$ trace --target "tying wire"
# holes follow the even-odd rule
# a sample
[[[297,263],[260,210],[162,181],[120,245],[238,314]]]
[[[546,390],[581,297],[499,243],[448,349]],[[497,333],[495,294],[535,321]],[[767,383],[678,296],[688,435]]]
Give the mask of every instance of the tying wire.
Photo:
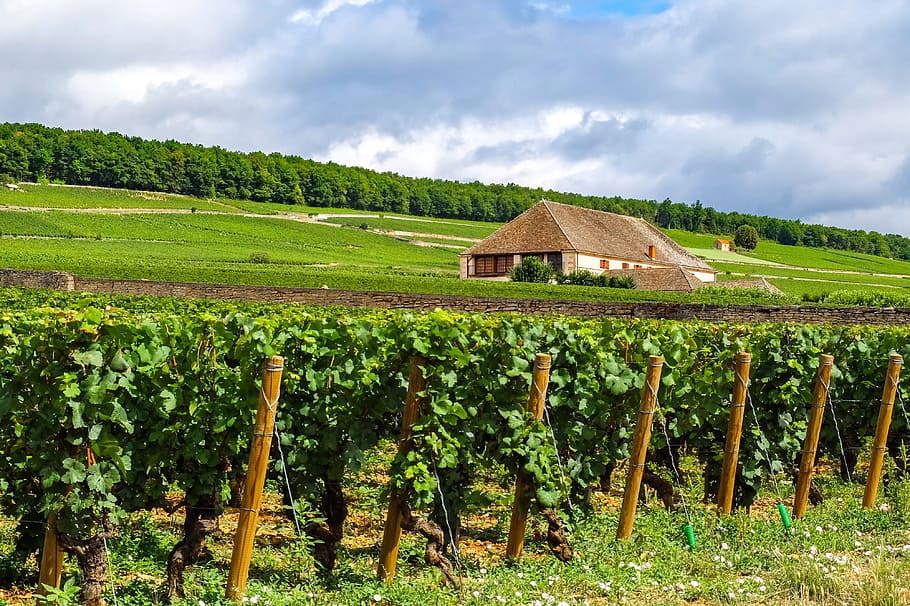
[[[848,464],[845,450],[834,405],[834,401],[828,391],[828,404],[831,408],[831,412],[834,423],[836,433],[841,451],[841,459],[849,482],[852,483],[852,475],[849,464]]]
[[[440,504],[442,508],[446,526],[448,530],[450,542],[456,566],[461,570],[462,566],[460,559],[455,537],[450,521],[448,510],[445,504],[445,498],[441,486],[441,482],[435,461],[435,459],[431,457],[431,461],[434,473],[436,479],[437,489],[440,499]]]

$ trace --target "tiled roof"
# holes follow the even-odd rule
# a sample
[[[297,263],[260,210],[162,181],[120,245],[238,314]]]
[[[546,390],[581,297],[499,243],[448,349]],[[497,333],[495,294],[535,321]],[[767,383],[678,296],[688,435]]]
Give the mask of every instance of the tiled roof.
[[[469,255],[575,251],[640,263],[649,263],[648,246],[654,246],[656,253],[653,261],[704,271],[713,271],[704,261],[687,251],[645,220],[628,216],[547,201],[541,201],[490,236],[463,253]]]
[[[775,294],[782,294],[784,292],[769,282],[764,278],[760,279],[748,280],[731,280],[719,281],[712,284],[714,286],[740,288],[750,288],[763,290]]]
[[[635,279],[636,289],[643,290],[666,291],[688,292],[711,283],[703,282],[690,272],[678,266],[671,268],[658,268],[631,270],[612,270],[606,273],[610,275],[630,275]]]

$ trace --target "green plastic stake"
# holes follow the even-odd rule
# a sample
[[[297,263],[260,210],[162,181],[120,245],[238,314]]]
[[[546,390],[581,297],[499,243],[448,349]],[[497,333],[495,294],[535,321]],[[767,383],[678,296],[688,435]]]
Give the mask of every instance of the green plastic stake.
[[[694,530],[691,524],[685,524],[684,529],[687,543],[691,551],[696,548],[696,541],[695,537]]]
[[[792,525],[792,522],[785,506],[783,503],[778,503],[778,510],[780,514],[781,519],[785,528],[789,530]]]

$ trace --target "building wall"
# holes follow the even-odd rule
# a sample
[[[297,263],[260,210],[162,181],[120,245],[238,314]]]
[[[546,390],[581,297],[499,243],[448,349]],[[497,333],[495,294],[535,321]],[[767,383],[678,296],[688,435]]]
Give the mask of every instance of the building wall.
[[[604,271],[625,269],[662,268],[673,267],[666,264],[648,263],[636,262],[626,259],[609,258],[579,253],[578,254],[578,269],[584,269],[596,273],[600,273]],[[600,262],[604,259],[607,260],[608,265],[607,269],[601,268]],[[628,267],[623,267],[624,262]]]
[[[712,272],[706,272],[689,269],[690,272],[703,282],[710,282],[712,283],[716,281],[716,274]]]

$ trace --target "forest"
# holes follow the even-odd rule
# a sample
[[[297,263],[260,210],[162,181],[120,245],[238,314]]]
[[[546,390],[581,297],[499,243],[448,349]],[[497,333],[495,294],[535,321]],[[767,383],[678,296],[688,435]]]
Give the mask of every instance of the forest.
[[[763,239],[785,244],[853,251],[910,261],[910,239],[899,235],[806,224],[798,221],[717,210],[700,204],[601,196],[592,196],[505,184],[464,183],[448,180],[410,177],[331,163],[322,163],[292,155],[258,152],[244,153],[168,140],[162,142],[95,130],[67,130],[35,124],[0,123],[0,183],[25,181],[120,188],[183,194],[203,198],[217,197],[319,207],[344,208],[485,221],[508,221],[542,199],[644,218],[662,227],[731,235],[739,225],[752,225]]]

